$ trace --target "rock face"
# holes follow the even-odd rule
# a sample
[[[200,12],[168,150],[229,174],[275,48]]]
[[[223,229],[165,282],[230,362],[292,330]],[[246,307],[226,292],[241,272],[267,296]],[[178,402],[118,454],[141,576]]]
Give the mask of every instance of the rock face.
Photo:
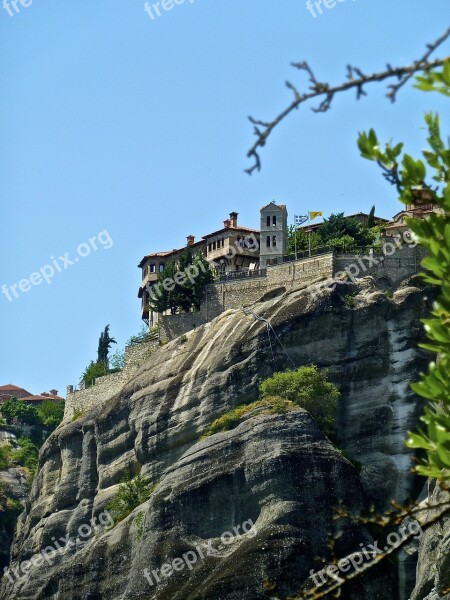
[[[155,352],[121,391],[102,407],[74,421],[63,424],[47,441],[41,452],[40,466],[27,507],[20,520],[12,554],[15,569],[60,538],[76,539],[81,526],[98,517],[112,498],[125,471],[140,472],[158,486],[148,501],[108,532],[101,532],[56,557],[44,568],[31,565],[29,575],[18,581],[4,580],[0,596],[5,599],[68,599],[233,599],[268,598],[261,585],[266,577],[280,586],[282,597],[295,592],[311,570],[320,568],[319,556],[327,557],[327,535],[336,539],[336,554],[343,557],[371,539],[363,527],[332,519],[332,510],[342,499],[353,513],[373,502],[383,509],[389,500],[418,495],[420,486],[409,473],[410,457],[402,442],[408,429],[414,428],[422,403],[409,392],[408,385],[425,367],[427,359],[416,346],[421,333],[419,320],[426,312],[425,292],[415,287],[402,287],[390,298],[376,289],[369,277],[357,286],[345,283],[314,298],[309,289],[298,289],[252,306],[257,313],[270,320],[273,330],[241,311],[227,311],[212,322],[167,345]],[[259,382],[278,369],[312,363],[329,368],[330,377],[343,394],[339,419],[339,444],[348,456],[361,464],[361,474],[325,439],[306,412],[250,418],[234,430],[198,442],[199,435],[214,419],[235,406],[257,399]],[[357,582],[351,590],[352,599],[398,598],[411,590],[400,592],[388,566],[369,581]],[[151,586],[143,569],[156,570],[203,543],[214,547],[214,554],[197,561],[191,572],[187,567]],[[222,548],[221,535],[251,520],[256,528]]]
[[[13,467],[0,472],[0,495],[2,499],[2,509],[0,513],[0,572],[3,572],[3,568],[9,564],[10,547],[12,542],[17,515],[16,511],[11,511],[7,505],[7,499],[14,501],[24,502],[28,492],[26,485],[27,477],[22,469]],[[17,446],[17,439],[15,435],[6,429],[2,429],[0,425],[0,445],[7,443],[13,446]]]
[[[450,518],[448,514],[424,532],[420,544],[416,586],[410,600],[450,600]],[[442,504],[450,500],[450,495],[438,487],[435,482],[431,482],[428,497],[431,505]],[[437,515],[437,511],[430,511],[422,517],[428,521]]]

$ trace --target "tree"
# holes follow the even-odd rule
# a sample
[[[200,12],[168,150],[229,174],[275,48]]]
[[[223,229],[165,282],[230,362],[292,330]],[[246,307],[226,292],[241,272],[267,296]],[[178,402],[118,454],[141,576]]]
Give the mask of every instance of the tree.
[[[260,395],[262,399],[269,397],[279,397],[293,402],[308,411],[318,422],[327,434],[332,434],[334,429],[334,422],[340,393],[334,385],[327,378],[327,371],[319,369],[314,365],[300,367],[297,371],[290,370],[275,373],[260,385]]]
[[[373,205],[370,211],[368,218],[367,226],[370,230],[370,228],[374,228],[376,226],[375,219],[375,205]]]
[[[173,315],[179,312],[188,312],[193,309],[199,311],[206,286],[214,280],[210,265],[201,252],[193,253],[191,247],[187,246],[175,259],[167,263],[164,271],[158,275],[158,280],[150,295],[150,305],[153,310],[160,313],[170,310]]]
[[[95,382],[96,378],[104,376],[108,374],[108,370],[104,362],[97,362],[91,361],[87,368],[85,370],[80,380],[80,381],[84,383],[86,388],[91,387]]]
[[[49,428],[54,429],[60,424],[63,419],[64,415],[64,411],[65,405],[64,401],[60,401],[44,400],[37,410],[37,413],[41,423]]]
[[[337,214],[333,214],[320,225],[317,232],[323,246],[332,245],[344,245],[349,248],[360,247],[365,247],[372,244],[375,238],[373,232],[359,222],[356,218],[350,217],[345,217],[343,212]]]
[[[108,355],[112,344],[117,344],[116,340],[110,336],[109,331],[110,325],[107,325],[104,330],[101,334],[99,339],[98,348],[98,356],[97,363],[103,363],[108,370],[109,362]]]
[[[378,164],[386,180],[397,187],[400,200],[406,204],[425,202],[439,206],[442,212],[430,215],[427,219],[409,219],[407,223],[419,243],[427,249],[429,255],[421,262],[426,271],[421,275],[426,282],[438,287],[439,295],[433,306],[431,317],[422,321],[429,341],[420,347],[434,353],[437,358],[429,363],[428,372],[422,375],[420,382],[412,384],[413,390],[429,402],[421,419],[426,428],[416,433],[410,433],[406,444],[411,448],[420,450],[425,456],[415,469],[421,475],[434,478],[442,490],[449,490],[450,472],[450,381],[448,375],[450,371],[450,142],[445,143],[441,136],[438,115],[429,113],[424,116],[428,132],[427,140],[429,148],[423,151],[423,159],[416,159],[403,152],[403,144],[388,143],[383,150],[374,130],[359,134],[358,146],[363,157]],[[422,532],[440,521],[444,515],[450,513],[450,504],[442,494],[442,500],[434,505],[427,501],[420,505],[398,506],[391,512],[372,521],[363,518],[360,522],[397,525],[407,519],[419,519]],[[316,600],[332,594],[338,595],[343,583],[361,575],[410,542],[413,536],[409,534],[387,551],[377,556],[349,575],[343,575],[311,590],[307,584],[293,600]],[[424,91],[435,91],[450,97],[450,59],[437,71],[432,71],[418,78],[417,87]],[[340,516],[349,517],[343,511]]]
[[[11,421],[16,419],[27,425],[35,425],[39,423],[39,418],[36,409],[32,406],[27,404],[21,400],[19,400],[15,397],[12,397],[1,405],[0,409],[4,417]]]
[[[443,213],[433,214],[426,219],[409,219],[407,223],[421,244],[427,249],[428,256],[421,262],[426,271],[422,276],[424,280],[440,289],[440,295],[432,310],[432,318],[423,320],[429,342],[420,346],[434,353],[439,359],[430,363],[428,373],[423,375],[420,381],[412,385],[413,391],[430,401],[421,419],[427,429],[418,433],[411,433],[407,443],[409,447],[426,451],[426,459],[415,469],[423,475],[441,480],[450,479],[450,358],[450,142],[444,143],[441,134],[438,114],[426,113],[425,120],[428,136],[427,140],[429,148],[423,151],[423,160],[414,158],[403,152],[403,144],[386,144],[383,150],[373,129],[359,135],[358,144],[362,156],[378,164],[387,180],[397,187],[401,201],[407,204],[424,202],[439,205]],[[441,71],[433,72],[418,78],[417,87],[424,91],[436,91],[450,97],[450,58],[444,65]],[[431,171],[431,177],[426,171]]]

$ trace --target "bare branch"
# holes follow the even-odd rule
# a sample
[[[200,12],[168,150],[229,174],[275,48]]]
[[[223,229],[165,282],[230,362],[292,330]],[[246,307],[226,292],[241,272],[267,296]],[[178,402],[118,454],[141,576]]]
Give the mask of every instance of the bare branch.
[[[371,83],[383,81],[392,78],[397,78],[397,83],[388,85],[387,97],[394,103],[398,92],[417,72],[425,72],[440,67],[450,56],[429,61],[431,54],[446,40],[450,37],[450,28],[432,44],[428,44],[426,53],[411,65],[393,68],[389,63],[384,71],[366,75],[356,66],[347,65],[347,81],[333,87],[329,84],[318,80],[309,64],[305,61],[291,64],[295,68],[306,72],[309,78],[310,86],[305,93],[301,94],[295,86],[289,82],[285,84],[293,92],[294,98],[290,105],[273,120],[268,122],[258,121],[249,116],[249,120],[254,124],[258,125],[264,129],[255,128],[254,133],[257,139],[246,155],[255,162],[252,166],[244,171],[250,174],[261,169],[261,162],[259,154],[260,148],[264,147],[271,133],[292,111],[297,109],[302,104],[314,98],[322,98],[319,105],[311,108],[315,112],[327,112],[331,107],[332,102],[336,93],[348,91],[355,88],[357,100],[367,95],[364,86]]]

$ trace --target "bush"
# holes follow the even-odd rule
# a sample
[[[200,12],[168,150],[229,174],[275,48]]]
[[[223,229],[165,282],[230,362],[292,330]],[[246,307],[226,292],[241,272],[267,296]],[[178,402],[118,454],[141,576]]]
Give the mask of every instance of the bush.
[[[11,453],[11,448],[9,444],[7,443],[3,443],[5,444],[0,445],[0,470],[5,470],[11,467],[11,463],[12,458]]]
[[[277,396],[292,402],[308,411],[319,424],[327,435],[333,434],[334,426],[334,420],[340,394],[336,387],[327,380],[327,370],[320,371],[315,365],[301,367],[295,371],[278,372],[263,382],[260,387],[260,394],[263,399],[269,396]]]
[[[15,454],[15,458],[18,463],[28,469],[33,476],[37,468],[38,464],[38,460],[39,452],[38,448],[34,445],[30,439],[25,437],[22,437],[18,439],[19,449]]]
[[[115,523],[117,523],[126,518],[133,510],[146,501],[154,490],[156,486],[150,486],[149,482],[139,474],[132,479],[128,473],[123,478],[117,493],[108,505],[107,509],[110,513]]]

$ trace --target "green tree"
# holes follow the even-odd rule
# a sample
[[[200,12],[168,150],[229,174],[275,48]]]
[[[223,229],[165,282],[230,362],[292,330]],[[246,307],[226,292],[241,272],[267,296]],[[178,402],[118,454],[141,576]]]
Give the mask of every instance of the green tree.
[[[103,363],[108,370],[109,362],[109,351],[112,345],[117,343],[115,339],[111,337],[109,331],[110,325],[107,325],[102,333],[101,333],[98,344],[98,354],[97,363]]]
[[[150,305],[153,310],[160,313],[169,311],[173,314],[180,312],[188,312],[193,309],[199,310],[203,297],[206,285],[213,281],[213,275],[210,265],[201,252],[193,253],[191,247],[187,246],[175,259],[166,264],[164,271],[158,275],[158,281],[152,289],[150,296]]]
[[[0,408],[3,416],[10,421],[14,420],[15,418],[21,422],[28,425],[35,425],[39,423],[39,419],[37,411],[32,405],[27,405],[24,401],[20,400],[13,396],[12,398],[3,403]]]
[[[330,245],[330,241],[344,238],[348,240],[351,238],[353,247],[363,247],[371,245],[375,239],[373,232],[362,224],[355,218],[351,218],[345,217],[343,212],[339,213],[333,214],[321,224],[317,231],[323,246]]]
[[[375,205],[373,205],[368,216],[368,218],[367,227],[370,229],[376,226],[375,217]]]
[[[427,112],[425,118],[428,148],[423,151],[423,159],[416,159],[404,152],[402,143],[395,144],[389,143],[382,149],[374,129],[360,134],[358,138],[358,146],[363,157],[376,163],[381,167],[384,177],[397,188],[401,201],[407,204],[424,202],[439,206],[443,210],[424,219],[409,219],[407,223],[418,241],[426,248],[428,255],[421,264],[427,271],[422,275],[425,281],[439,288],[440,294],[433,307],[431,317],[422,321],[429,341],[421,347],[434,353],[438,359],[431,362],[427,373],[423,374],[419,382],[412,385],[414,391],[429,401],[421,420],[425,426],[424,430],[409,435],[407,445],[412,448],[424,450],[427,456],[416,469],[422,475],[444,481],[450,478],[450,259],[450,143],[443,140],[440,131],[439,115]],[[429,72],[418,78],[417,87],[424,91],[434,91],[450,97],[450,60],[446,60],[441,70]]]
[[[86,388],[91,387],[95,382],[96,378],[101,377],[108,374],[108,370],[104,362],[96,362],[92,361],[85,370],[80,380],[80,381],[84,383]]]
[[[37,412],[40,422],[45,426],[53,430],[60,424],[63,419],[64,415],[64,411],[65,405],[64,401],[60,401],[44,400],[40,406],[38,407]]]
[[[279,397],[293,402],[308,411],[324,430],[326,434],[332,434],[334,430],[334,422],[340,393],[334,385],[327,380],[327,370],[320,370],[314,365],[300,367],[295,371],[290,370],[275,373],[260,385],[260,398],[273,397]]]

